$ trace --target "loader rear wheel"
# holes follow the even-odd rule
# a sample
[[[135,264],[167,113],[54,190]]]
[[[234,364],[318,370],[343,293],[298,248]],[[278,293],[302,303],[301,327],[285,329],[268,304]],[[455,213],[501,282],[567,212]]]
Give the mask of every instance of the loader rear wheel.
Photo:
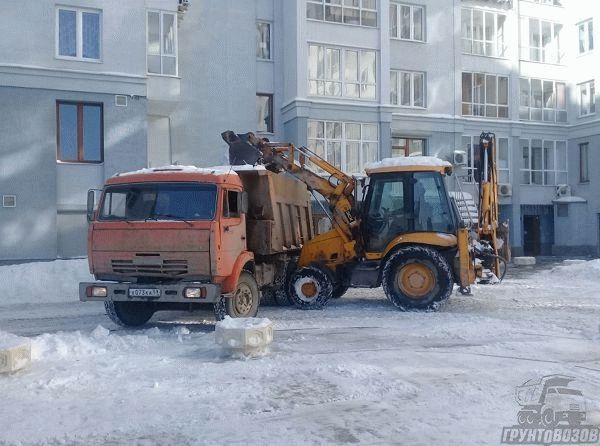
[[[404,311],[417,310],[431,310],[436,309],[440,302],[448,298],[452,292],[454,283],[453,276],[449,265],[442,255],[434,249],[421,246],[410,246],[400,249],[389,258],[384,267],[382,284],[387,298],[398,308]]]
[[[332,295],[332,298],[337,299],[341,298],[347,291],[350,287],[345,285],[339,285],[339,284],[334,287]]]
[[[151,303],[143,302],[132,302],[107,300],[104,302],[106,313],[110,320],[116,324],[125,327],[137,327],[143,325],[150,320],[154,313],[154,308]]]
[[[290,279],[289,284],[289,295],[293,301],[296,307],[307,310],[320,309],[324,307],[332,296],[334,288],[330,275],[322,269],[316,266],[310,266],[302,268],[294,273]]]
[[[260,297],[259,290],[256,280],[250,272],[246,271],[242,271],[238,279],[238,283],[235,291],[229,297],[221,296],[218,302],[214,304],[215,319],[218,321],[222,320],[227,316],[234,318],[245,318],[256,317],[258,310]]]

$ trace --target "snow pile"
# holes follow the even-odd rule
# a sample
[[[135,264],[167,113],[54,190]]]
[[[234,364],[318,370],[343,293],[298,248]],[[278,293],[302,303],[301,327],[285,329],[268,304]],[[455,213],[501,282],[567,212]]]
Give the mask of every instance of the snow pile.
[[[268,327],[272,325],[272,322],[267,318],[231,318],[230,316],[226,316],[223,320],[218,322],[217,325],[218,326],[225,329],[259,329]]]
[[[402,157],[386,158],[377,162],[368,163],[365,167],[365,171],[379,168],[390,167],[409,167],[420,166],[443,167],[453,167],[450,163],[439,158],[430,156],[414,156],[410,157]]]
[[[203,167],[180,165],[171,165],[149,168],[145,168],[134,171],[115,174],[115,176],[120,177],[134,175],[155,174],[179,172],[186,173],[211,174],[216,175],[227,175],[231,174],[235,175],[237,171],[262,170],[266,170],[265,165],[252,165],[246,164],[244,165],[227,165]]]
[[[60,260],[45,262],[37,262],[0,266],[0,306],[27,303],[73,302],[79,300],[78,291],[79,282],[93,281],[93,277],[89,272],[87,259],[75,259],[73,260]]]
[[[26,344],[28,345],[30,343],[29,339],[11,334],[11,333],[0,331],[0,350],[6,350],[10,349]]]
[[[600,258],[588,261],[579,261],[567,260],[563,262],[563,264],[555,267],[549,271],[540,273],[541,275],[554,283],[569,286],[571,286],[581,282],[600,284]]]

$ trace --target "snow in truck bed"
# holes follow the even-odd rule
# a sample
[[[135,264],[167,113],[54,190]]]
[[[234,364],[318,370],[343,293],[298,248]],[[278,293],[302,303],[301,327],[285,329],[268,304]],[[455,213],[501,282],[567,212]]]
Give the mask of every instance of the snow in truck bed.
[[[266,170],[263,165],[247,165],[243,165],[227,166],[227,165],[207,167],[188,166],[182,165],[170,165],[158,167],[146,168],[128,172],[119,173],[115,175],[120,177],[133,175],[148,174],[181,172],[190,173],[221,175],[236,174],[237,171],[260,170]]]

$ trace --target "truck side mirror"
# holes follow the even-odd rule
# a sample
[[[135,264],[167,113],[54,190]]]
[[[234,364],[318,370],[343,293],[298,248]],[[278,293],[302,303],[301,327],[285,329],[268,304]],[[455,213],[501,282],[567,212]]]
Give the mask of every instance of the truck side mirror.
[[[88,222],[92,221],[96,209],[97,201],[97,197],[99,197],[99,192],[101,191],[94,189],[89,189],[87,195],[87,220]]]
[[[247,213],[248,211],[249,206],[248,201],[248,194],[245,190],[239,195],[240,197],[240,206],[239,204],[240,213]]]

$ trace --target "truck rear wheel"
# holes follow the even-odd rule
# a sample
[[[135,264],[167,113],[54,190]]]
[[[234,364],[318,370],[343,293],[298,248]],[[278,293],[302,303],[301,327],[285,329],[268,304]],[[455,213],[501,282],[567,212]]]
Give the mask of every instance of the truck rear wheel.
[[[132,302],[107,300],[104,302],[106,313],[111,320],[111,321],[118,325],[125,327],[137,327],[143,325],[150,320],[154,313],[154,308],[152,304],[145,302]]]
[[[387,298],[398,308],[405,311],[412,310],[428,310],[435,309],[440,302],[448,298],[452,293],[454,282],[450,267],[442,255],[434,249],[421,246],[411,246],[400,249],[389,258],[384,267],[382,283]]]
[[[214,306],[215,318],[218,321],[222,320],[227,316],[234,318],[245,318],[256,317],[258,310],[260,297],[259,290],[256,280],[250,272],[243,270],[239,277],[236,289],[230,297],[222,296]]]
[[[332,297],[334,287],[330,275],[317,266],[311,266],[302,268],[294,273],[290,279],[289,288],[289,295],[297,308],[309,310],[323,308]]]

